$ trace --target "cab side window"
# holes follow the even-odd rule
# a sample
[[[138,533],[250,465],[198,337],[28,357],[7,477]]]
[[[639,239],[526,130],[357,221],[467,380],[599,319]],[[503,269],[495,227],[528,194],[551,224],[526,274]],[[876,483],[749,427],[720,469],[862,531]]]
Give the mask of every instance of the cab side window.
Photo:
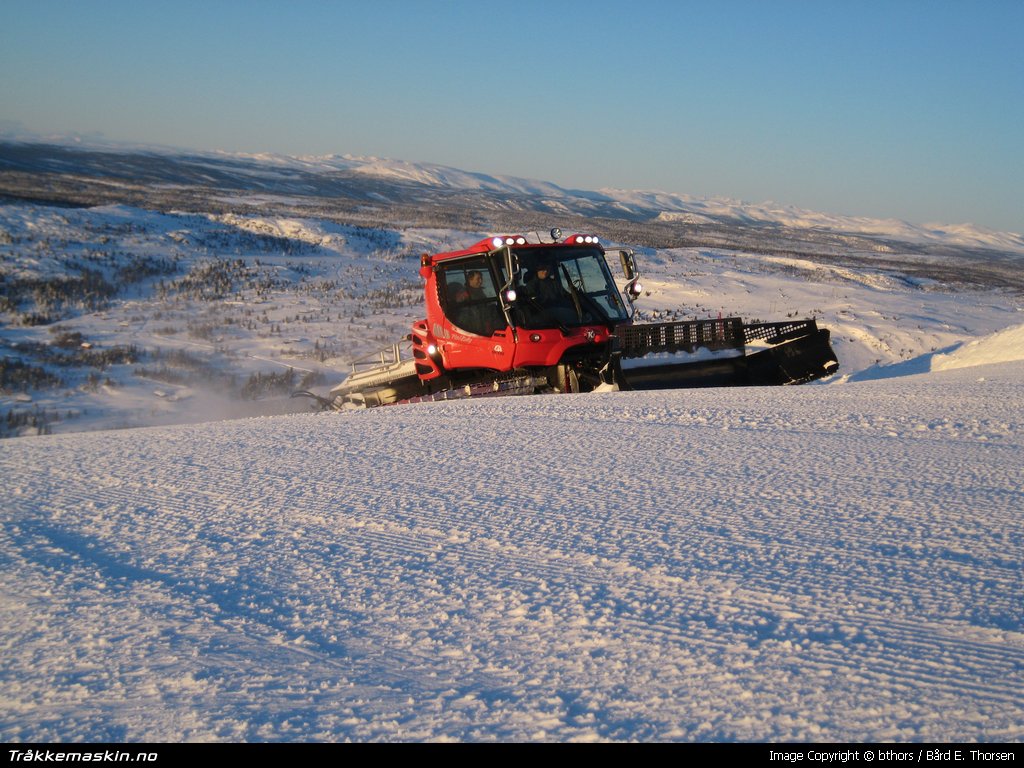
[[[497,302],[497,292],[493,278],[484,259],[463,262],[442,268],[443,278],[440,282],[442,289],[441,301],[446,315],[453,324],[464,330],[477,335],[489,336],[496,330],[503,329],[507,324]]]

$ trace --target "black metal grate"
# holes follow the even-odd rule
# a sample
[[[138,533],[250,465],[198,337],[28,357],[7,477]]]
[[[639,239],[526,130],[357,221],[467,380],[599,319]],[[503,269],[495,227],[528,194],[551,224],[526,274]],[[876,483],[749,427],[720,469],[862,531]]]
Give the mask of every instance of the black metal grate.
[[[660,352],[693,352],[700,347],[711,350],[730,349],[743,349],[745,345],[755,341],[766,342],[773,345],[819,332],[815,320],[806,320],[745,325],[739,317],[654,324],[625,325],[617,327],[615,333],[618,350],[624,358],[633,358]]]
[[[726,349],[742,349],[744,344],[744,327],[741,318],[715,319],[666,323],[619,326],[615,332],[618,342],[618,348],[624,358],[637,357],[654,352],[693,352],[700,347],[711,350]]]
[[[818,331],[815,319],[789,322],[763,323],[744,326],[744,338],[746,343],[756,340],[761,340],[773,344],[783,341],[808,335]]]

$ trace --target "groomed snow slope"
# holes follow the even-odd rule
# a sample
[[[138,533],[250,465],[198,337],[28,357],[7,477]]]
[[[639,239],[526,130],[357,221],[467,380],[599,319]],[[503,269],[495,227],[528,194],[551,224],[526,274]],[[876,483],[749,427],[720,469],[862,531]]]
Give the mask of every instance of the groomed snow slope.
[[[624,393],[503,399],[0,441],[3,478],[0,734],[5,741],[70,740],[871,740],[1024,740],[1024,492],[1022,486],[1024,363],[1008,363],[840,386]]]

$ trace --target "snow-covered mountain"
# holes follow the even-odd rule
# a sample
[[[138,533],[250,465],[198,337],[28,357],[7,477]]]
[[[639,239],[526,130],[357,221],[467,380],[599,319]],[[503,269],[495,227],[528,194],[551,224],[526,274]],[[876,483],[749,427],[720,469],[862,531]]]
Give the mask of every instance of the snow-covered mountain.
[[[466,171],[442,165],[385,158],[345,155],[303,156],[185,151],[163,147],[127,146],[90,140],[52,144],[33,142],[0,142],[0,170],[43,171],[114,177],[119,175],[137,182],[216,185],[283,194],[338,195],[397,202],[430,200],[437,194],[448,205],[456,204],[451,195],[476,194],[470,204],[487,208],[499,201],[516,208],[560,215],[599,216],[667,225],[778,228],[815,238],[826,232],[864,237],[884,244],[888,241],[995,251],[1024,255],[1024,237],[1019,233],[997,232],[971,224],[915,224],[895,219],[876,219],[827,214],[770,202],[753,203],[723,198],[699,198],[677,193],[613,189],[587,190],[566,189],[547,181]]]

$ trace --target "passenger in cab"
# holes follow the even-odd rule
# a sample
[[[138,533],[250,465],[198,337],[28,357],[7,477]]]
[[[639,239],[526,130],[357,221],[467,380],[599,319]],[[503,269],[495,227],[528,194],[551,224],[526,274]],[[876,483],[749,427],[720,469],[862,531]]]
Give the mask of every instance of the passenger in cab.
[[[467,276],[466,301],[476,301],[485,299],[486,295],[483,288],[483,274],[479,271],[470,271]]]
[[[497,305],[493,290],[485,289],[484,274],[478,270],[471,270],[466,275],[466,285],[458,289],[454,294],[455,306],[452,319],[458,326],[474,334],[488,336],[497,330],[505,327],[505,321]]]
[[[572,325],[582,320],[581,314],[575,307],[572,296],[564,289],[551,264],[541,263],[536,266],[533,274],[526,282],[524,286],[527,298],[527,327],[541,327],[552,324],[565,325]]]
[[[560,301],[564,298],[564,291],[549,264],[541,264],[536,267],[534,275],[526,284],[527,295],[539,304],[543,306]]]

